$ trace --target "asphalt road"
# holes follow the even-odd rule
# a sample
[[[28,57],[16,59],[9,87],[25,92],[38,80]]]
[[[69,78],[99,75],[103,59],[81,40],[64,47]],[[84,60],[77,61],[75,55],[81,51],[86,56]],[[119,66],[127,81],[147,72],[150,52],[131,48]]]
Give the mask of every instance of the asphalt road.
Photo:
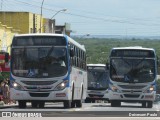
[[[46,103],[45,107],[46,108],[42,109],[37,108],[37,109],[31,107],[30,103],[28,104],[26,109],[19,109],[17,105],[12,107],[1,109],[0,108],[0,113],[2,116],[2,112],[11,112],[14,117],[14,118],[21,117],[30,114],[37,114],[37,116],[57,118],[56,120],[60,119],[60,117],[71,118],[69,117],[75,117],[78,119],[85,117],[88,119],[91,117],[92,117],[97,120],[96,118],[101,118],[105,117],[114,119],[114,117],[123,118],[134,118],[132,119],[139,117],[142,119],[145,117],[148,119],[153,119],[153,118],[157,119],[158,117],[156,116],[159,116],[159,120],[160,118],[160,103],[157,103],[153,105],[153,108],[143,108],[142,109],[141,104],[135,103],[122,103],[122,106],[120,107],[112,107],[111,108],[110,103],[83,103],[83,107],[82,108],[78,108],[64,109],[62,103]],[[18,114],[20,114],[23,116],[18,116]],[[33,115],[29,117],[33,117],[35,115]],[[27,117],[29,116],[25,116]],[[72,119],[68,119],[70,120]]]

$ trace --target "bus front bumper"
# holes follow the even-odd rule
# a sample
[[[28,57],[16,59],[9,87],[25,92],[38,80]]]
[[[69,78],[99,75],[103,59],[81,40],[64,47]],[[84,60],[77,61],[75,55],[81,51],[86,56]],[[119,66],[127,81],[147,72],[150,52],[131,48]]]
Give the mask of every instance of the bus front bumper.
[[[154,101],[155,100],[155,96],[156,92],[154,91],[151,93],[121,93],[110,91],[109,92],[109,100],[118,100],[123,102],[124,100],[124,102],[127,101]]]
[[[40,92],[34,91],[22,91],[16,90],[13,88],[11,88],[10,91],[10,98],[13,100],[26,100],[24,101],[38,100],[53,101],[57,101],[55,100],[59,101],[68,100],[72,99],[68,96],[71,96],[68,91],[70,90],[66,89],[65,89],[61,91],[50,91],[44,92],[38,91]]]

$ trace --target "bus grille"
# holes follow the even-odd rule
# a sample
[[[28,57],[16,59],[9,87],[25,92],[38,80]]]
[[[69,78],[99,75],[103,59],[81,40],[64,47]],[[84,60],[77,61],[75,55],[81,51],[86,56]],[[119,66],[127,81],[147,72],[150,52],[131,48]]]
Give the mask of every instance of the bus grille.
[[[147,86],[141,85],[142,86],[137,86],[125,85],[120,85],[118,86],[124,89],[143,89],[145,87]]]
[[[90,97],[103,97],[105,95],[99,95],[93,94],[89,94]]]
[[[137,98],[141,95],[133,95],[129,94],[125,94],[123,95],[127,98]]]
[[[23,83],[27,85],[50,85],[55,83],[56,82],[58,81],[38,81],[34,80],[36,81],[20,81]]]
[[[143,90],[136,91],[138,90],[122,90],[122,92],[127,93],[141,93],[142,91]]]
[[[29,93],[31,97],[48,97],[49,95],[49,93]]]

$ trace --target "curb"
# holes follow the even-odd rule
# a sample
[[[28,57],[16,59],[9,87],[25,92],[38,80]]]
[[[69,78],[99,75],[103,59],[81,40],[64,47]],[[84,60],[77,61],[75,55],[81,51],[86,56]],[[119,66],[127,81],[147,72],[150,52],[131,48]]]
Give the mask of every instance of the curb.
[[[14,105],[5,105],[1,106],[0,104],[0,109],[8,108],[15,107],[18,105],[16,104]]]

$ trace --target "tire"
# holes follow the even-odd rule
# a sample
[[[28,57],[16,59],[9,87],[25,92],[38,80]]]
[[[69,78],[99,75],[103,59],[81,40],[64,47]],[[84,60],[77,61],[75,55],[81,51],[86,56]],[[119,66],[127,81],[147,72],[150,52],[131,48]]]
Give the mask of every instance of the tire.
[[[76,104],[76,101],[74,99],[74,86],[73,84],[72,93],[72,99],[71,104],[71,108],[75,108]]]
[[[24,101],[18,101],[19,108],[26,108],[26,102]]]
[[[120,101],[112,100],[111,103],[111,107],[120,107],[121,106],[121,102]]]
[[[73,83],[72,94],[72,99],[71,100],[67,100],[63,102],[64,106],[64,108],[74,108],[76,105],[76,101],[74,99],[74,85]]]
[[[82,100],[76,100],[76,106],[77,108],[81,108],[82,106]]]
[[[148,103],[147,106],[148,108],[152,108],[153,106],[153,102],[151,101],[146,102]]]
[[[96,100],[91,100],[92,103],[95,103]]]
[[[82,85],[82,90],[80,100],[76,100],[76,106],[77,108],[81,108],[82,106],[83,93],[83,87]]]
[[[64,106],[64,108],[71,108],[71,101],[69,100],[67,100],[63,102]]]
[[[32,108],[37,108],[38,106],[38,105],[37,101],[33,101],[31,102]]]
[[[76,101],[74,100],[72,100],[71,104],[71,108],[75,108],[76,104]]]
[[[142,108],[146,108],[146,102],[142,102]]]

